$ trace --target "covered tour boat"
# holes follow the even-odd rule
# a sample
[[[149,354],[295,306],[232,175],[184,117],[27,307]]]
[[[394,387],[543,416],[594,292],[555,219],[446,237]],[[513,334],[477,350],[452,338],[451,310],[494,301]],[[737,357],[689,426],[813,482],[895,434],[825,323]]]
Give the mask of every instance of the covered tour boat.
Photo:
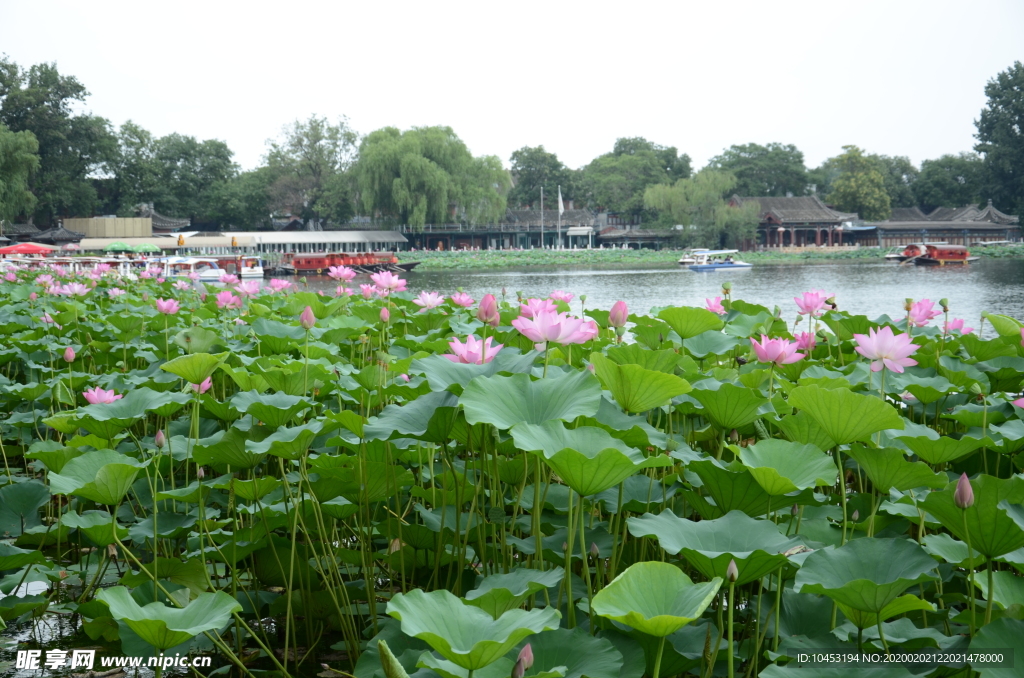
[[[752,264],[734,259],[732,255],[738,253],[738,250],[706,250],[693,253],[694,263],[688,266],[690,270],[700,272],[726,270],[731,271],[744,270],[752,268]]]
[[[342,253],[337,253],[315,252],[317,253],[297,253],[290,256],[286,254],[281,265],[287,271],[297,274],[327,274],[331,266],[346,266],[363,273],[383,271],[410,271],[420,262],[399,263],[397,256],[392,252]]]
[[[929,244],[924,246],[924,252],[916,255],[912,258],[914,265],[930,265],[935,266],[958,265],[965,266],[971,261],[979,259],[976,257],[971,257],[967,248],[959,245],[937,244]]]

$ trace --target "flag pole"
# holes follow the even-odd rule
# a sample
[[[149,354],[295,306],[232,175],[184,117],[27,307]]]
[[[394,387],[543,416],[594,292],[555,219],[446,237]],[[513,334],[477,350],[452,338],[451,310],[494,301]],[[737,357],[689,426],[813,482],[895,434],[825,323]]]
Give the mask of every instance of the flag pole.
[[[544,250],[544,223],[543,219],[544,215],[543,208],[543,196],[544,198],[543,185],[540,189],[540,248]]]
[[[561,194],[559,184],[558,189],[558,223],[557,227],[558,243],[558,249],[562,249],[561,232],[561,219],[563,210],[563,206]]]

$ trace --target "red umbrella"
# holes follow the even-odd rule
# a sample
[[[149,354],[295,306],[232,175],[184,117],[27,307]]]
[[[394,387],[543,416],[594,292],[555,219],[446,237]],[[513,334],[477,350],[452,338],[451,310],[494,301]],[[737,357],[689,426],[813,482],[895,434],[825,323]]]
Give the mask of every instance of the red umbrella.
[[[34,243],[19,243],[19,244],[6,247],[0,248],[0,254],[47,254],[53,252],[55,249]]]

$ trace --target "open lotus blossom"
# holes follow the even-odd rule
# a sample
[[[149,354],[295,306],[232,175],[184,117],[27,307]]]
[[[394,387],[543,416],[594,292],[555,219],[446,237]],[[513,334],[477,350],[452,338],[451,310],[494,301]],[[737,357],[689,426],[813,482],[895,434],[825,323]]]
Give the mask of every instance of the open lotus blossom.
[[[108,272],[112,269],[112,265],[104,263],[100,263],[94,267],[94,271],[103,274]]]
[[[199,394],[203,394],[207,392],[212,386],[212,377],[208,377],[199,384],[195,384],[193,383],[189,384],[190,388],[195,392]]]
[[[721,302],[721,296],[713,298],[715,299],[706,298],[705,309],[714,313],[721,315],[728,313]]]
[[[371,275],[371,279],[377,288],[388,293],[405,291],[407,281],[388,271],[382,271]]]
[[[18,279],[16,274],[13,272],[9,272],[4,275],[4,279],[9,282],[16,283]]]
[[[366,284],[360,284],[361,293],[364,299],[370,299],[374,294],[376,289],[375,286]]]
[[[223,273],[219,278],[219,282],[226,284],[236,284],[240,282],[240,280],[237,275],[227,273]]]
[[[175,314],[180,310],[180,304],[174,299],[156,299],[156,308],[159,313],[170,315]]]
[[[92,389],[88,389],[83,392],[83,395],[90,404],[109,404],[123,397],[121,394],[116,394],[114,390],[106,390],[99,387],[95,387]]]
[[[477,319],[486,324],[497,327],[500,321],[500,316],[496,300],[493,294],[487,294],[481,300],[476,315]]]
[[[333,279],[348,282],[354,279],[357,274],[352,268],[345,266],[329,266],[328,276]]]
[[[816,345],[816,337],[814,333],[810,332],[805,332],[794,335],[797,342],[797,348],[800,350],[810,351],[814,349]]]
[[[561,290],[555,290],[550,293],[549,298],[557,301],[561,301],[570,304],[575,295]]]
[[[216,304],[218,308],[238,309],[242,307],[243,303],[242,298],[233,294],[229,289],[216,294]]]
[[[905,367],[917,365],[917,361],[908,357],[918,350],[919,346],[913,344],[910,336],[906,334],[895,335],[890,327],[886,326],[878,330],[871,328],[868,335],[854,334],[854,338],[859,345],[854,348],[858,353],[872,361],[871,370],[876,372],[886,368],[897,373],[903,373]]]
[[[242,297],[254,296],[260,294],[260,284],[258,281],[250,280],[248,281],[243,281],[234,287],[235,291]]]
[[[912,304],[908,315],[910,323],[916,327],[922,327],[928,324],[930,320],[941,314],[941,311],[934,309],[934,303],[928,299],[923,299]]]
[[[616,301],[613,305],[609,313],[608,322],[609,326],[617,328],[624,327],[628,319],[628,308],[624,301]]]
[[[750,340],[756,355],[760,362],[782,365],[794,363],[806,357],[804,353],[797,353],[798,343],[784,338],[770,338],[762,334],[760,343],[754,339]]]
[[[557,313],[549,311],[539,312],[533,319],[522,316],[512,321],[513,326],[538,346],[538,350],[543,350],[547,342],[554,342],[562,345],[586,343],[598,335],[598,327],[594,321],[586,321],[571,316],[566,313]]]
[[[463,292],[458,292],[449,297],[453,304],[465,308],[471,306],[476,301],[470,296]]]
[[[1024,408],[1024,397],[1011,401],[1011,404],[1016,407],[1020,408]]]
[[[107,290],[108,297],[113,299],[126,294],[126,291],[116,287],[114,287]]]
[[[289,281],[275,278],[270,280],[268,285],[273,292],[277,292],[284,291],[288,289],[293,286],[293,283]]]
[[[537,314],[542,312],[557,313],[557,308],[554,302],[549,299],[539,299],[531,298],[520,304],[520,315],[529,318],[535,318]]]
[[[440,293],[422,291],[417,298],[413,300],[413,303],[421,307],[421,312],[435,309],[444,303],[444,296],[439,294]]]
[[[948,334],[951,332],[956,331],[962,334],[968,334],[973,332],[975,328],[969,327],[965,327],[965,320],[953,318],[944,324],[944,333]]]
[[[180,280],[174,283],[173,287],[181,291],[186,291],[191,289],[191,285],[187,282]]]
[[[188,278],[193,281],[199,281],[202,275],[195,271],[192,271],[187,274]]]
[[[139,278],[142,279],[151,279],[155,276],[147,270],[143,271],[139,273]]]
[[[48,274],[39,275],[36,279],[37,283],[43,286],[47,286],[51,285],[54,281],[53,276]]]
[[[452,353],[441,356],[455,363],[472,364],[480,364],[489,363],[503,347],[503,344],[492,345],[493,337],[488,337],[482,341],[470,334],[464,343],[457,338],[453,338],[449,343]]]
[[[826,300],[834,295],[820,290],[813,290],[805,293],[800,297],[793,297],[798,309],[798,315],[808,315],[817,316],[825,304]]]
[[[90,289],[83,284],[79,283],[70,283],[60,288],[59,294],[66,296],[83,296],[87,294]]]

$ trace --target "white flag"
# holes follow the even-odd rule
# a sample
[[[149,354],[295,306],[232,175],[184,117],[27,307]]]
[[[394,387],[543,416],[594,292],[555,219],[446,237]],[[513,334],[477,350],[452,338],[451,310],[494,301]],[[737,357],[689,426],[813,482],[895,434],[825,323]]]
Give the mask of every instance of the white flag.
[[[564,211],[564,206],[560,189],[560,185],[558,188],[558,209],[559,215],[563,214],[565,210]]]

